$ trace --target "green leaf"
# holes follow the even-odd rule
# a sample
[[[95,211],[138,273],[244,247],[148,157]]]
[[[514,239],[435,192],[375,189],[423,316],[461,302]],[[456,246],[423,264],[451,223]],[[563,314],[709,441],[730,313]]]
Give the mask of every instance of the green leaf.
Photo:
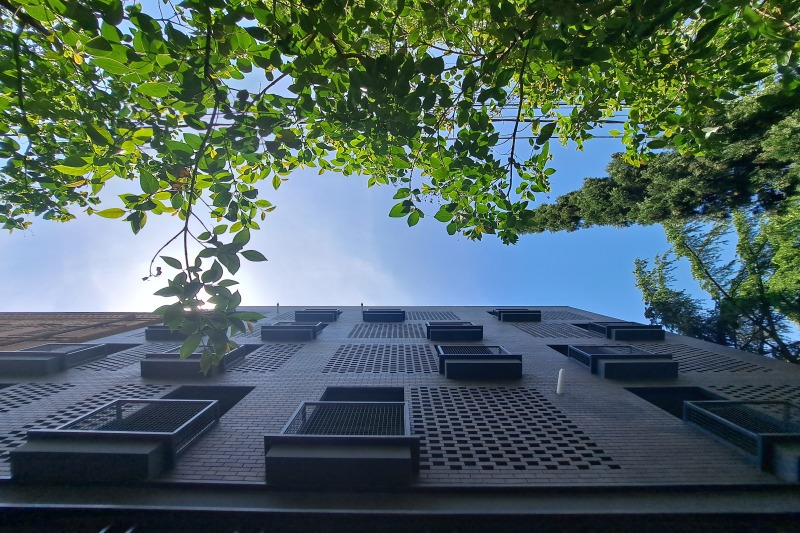
[[[94,212],[94,214],[98,215],[105,218],[109,218],[113,219],[123,217],[126,213],[126,211],[120,208],[110,208],[103,210]]]
[[[390,211],[388,216],[398,218],[407,216],[413,203],[407,200],[394,205]]]
[[[409,227],[411,227],[415,225],[419,222],[420,218],[420,212],[417,210],[413,210],[409,215],[407,219],[407,223]]]
[[[219,261],[231,274],[235,274],[239,270],[240,266],[240,261],[238,255],[222,253],[217,256]]]
[[[262,253],[255,250],[245,250],[241,252],[242,256],[249,261],[254,262],[260,262],[267,261],[267,259]]]
[[[180,270],[183,268],[182,263],[178,260],[174,258],[166,256],[160,256],[161,259],[168,265],[173,268]]]
[[[75,167],[64,165],[53,165],[54,169],[67,175],[74,176],[82,176],[88,173],[91,169],[91,165],[86,165],[82,167]]]
[[[204,283],[213,283],[221,279],[224,273],[222,267],[218,261],[214,261],[210,269],[204,272],[201,276],[201,281]]]
[[[137,87],[137,91],[142,94],[147,96],[156,97],[166,97],[169,93],[169,85],[165,83],[153,82],[149,82],[141,84]]]
[[[542,145],[548,141],[552,136],[558,123],[554,122],[551,122],[543,126],[535,142],[538,145]]]
[[[441,207],[437,213],[433,217],[441,222],[448,222],[453,218],[453,214],[444,207]]]
[[[443,72],[445,65],[443,57],[439,56],[435,57],[426,56],[419,64],[419,68],[420,72],[427,75],[438,76]]]
[[[250,238],[250,232],[248,228],[244,228],[235,235],[232,241],[233,243],[238,244],[243,246],[249,242]]]
[[[92,142],[99,146],[110,146],[114,144],[113,138],[109,132],[101,125],[92,123],[92,124],[87,125],[86,131]]]
[[[125,75],[130,73],[131,71],[130,67],[116,60],[104,57],[93,57],[92,63],[101,68],[110,74],[115,75]]]
[[[181,359],[186,359],[192,355],[198,347],[203,339],[203,335],[200,333],[194,333],[187,338],[183,343],[179,351]]]
[[[148,172],[143,170],[140,175],[140,185],[144,193],[148,194],[152,194],[158,191],[160,186],[158,179]]]

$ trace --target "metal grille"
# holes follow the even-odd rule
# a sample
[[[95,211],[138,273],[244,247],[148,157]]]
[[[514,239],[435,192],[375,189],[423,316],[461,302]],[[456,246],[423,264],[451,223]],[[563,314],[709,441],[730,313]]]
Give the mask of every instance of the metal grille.
[[[734,444],[752,454],[759,453],[759,436],[770,435],[795,435],[800,437],[800,408],[788,402],[768,401],[740,402],[732,401],[708,401],[704,402],[686,402],[686,419]]]
[[[597,333],[588,331],[582,328],[569,324],[559,324],[555,323],[551,324],[539,323],[513,323],[514,326],[534,337],[541,338],[594,338],[602,336]]]
[[[406,320],[412,321],[425,320],[459,320],[459,317],[455,314],[449,311],[406,311]]]
[[[419,324],[391,323],[363,323],[361,324],[356,324],[348,335],[348,338],[425,338],[425,331],[423,326]]]
[[[178,349],[181,344],[169,343],[151,343],[127,350],[110,355],[103,359],[77,366],[76,368],[80,370],[105,371],[116,371],[138,362],[147,354],[152,353],[166,353]]]
[[[206,402],[160,401],[141,401],[119,400],[58,429],[90,431],[141,432],[170,433],[175,431],[208,406]]]
[[[323,373],[431,373],[438,372],[435,355],[427,344],[408,344],[404,345],[380,344],[371,345],[359,344],[340,345],[323,369]]]
[[[752,455],[758,455],[758,438],[736,429],[730,425],[710,416],[701,410],[694,409],[690,407],[687,412],[686,416],[686,420],[695,424]]]
[[[498,355],[509,354],[502,346],[482,346],[460,345],[437,345],[437,350],[444,355],[459,355],[482,354]]]
[[[283,434],[312,435],[405,435],[405,403],[371,402],[305,402],[284,430]]]
[[[134,434],[138,433],[161,434],[171,445],[174,456],[180,453],[212,426],[216,423],[217,417],[214,402],[209,400],[115,400],[115,401],[77,420],[58,428],[55,432],[62,431],[84,431],[88,433],[100,433],[109,432]]]
[[[800,434],[800,409],[787,402],[745,402],[710,401],[691,404],[697,409],[701,409],[717,416],[748,431],[759,434],[775,433]]]
[[[743,361],[730,357],[706,351],[681,344],[645,345],[634,344],[635,347],[642,348],[654,353],[669,353],[673,354],[673,360],[678,361],[680,372],[696,372],[700,373],[711,372],[734,372],[761,373],[772,372],[772,369]]]

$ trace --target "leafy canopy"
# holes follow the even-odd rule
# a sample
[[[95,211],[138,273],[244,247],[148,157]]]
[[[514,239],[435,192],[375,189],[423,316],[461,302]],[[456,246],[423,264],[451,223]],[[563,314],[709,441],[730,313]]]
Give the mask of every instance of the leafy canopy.
[[[636,259],[635,275],[646,305],[645,316],[679,333],[800,364],[800,342],[789,340],[800,324],[800,199],[791,199],[783,214],[752,215],[739,210],[728,220],[718,220],[708,227],[698,223],[666,223],[665,228],[674,253],[656,256],[652,269],[646,260]],[[694,277],[708,294],[714,307],[708,309],[698,300],[689,296],[686,291],[673,288],[675,257],[688,259]],[[736,239],[733,253],[726,249],[730,238]]]
[[[749,93],[764,80],[779,82],[785,92],[797,91],[798,0],[747,2],[736,0],[617,0],[613,1],[509,0],[303,0],[194,0],[138,3],[115,0],[0,0],[0,224],[7,229],[26,228],[32,216],[68,221],[76,210],[127,221],[137,233],[151,215],[170,214],[182,220],[173,241],[183,245],[182,258],[163,258],[167,266],[180,270],[159,293],[178,300],[161,309],[167,323],[193,335],[190,343],[207,341],[206,365],[228,349],[228,328],[241,329],[250,317],[234,314],[240,298],[225,273],[236,274],[241,260],[264,260],[260,252],[245,249],[250,233],[274,206],[263,196],[262,183],[276,187],[300,166],[368,176],[367,184],[394,184],[398,202],[389,213],[414,225],[425,215],[420,204],[425,197],[436,198],[435,218],[471,238],[495,233],[505,242],[515,242],[534,192],[548,189],[550,138],[582,145],[601,122],[617,123],[630,162],[670,141],[682,151],[697,152],[706,144],[705,118],[727,101]],[[100,206],[103,186],[118,179],[131,181],[119,204]],[[190,257],[188,243],[195,239],[204,247],[197,257]],[[213,313],[200,313],[201,293],[215,308]]]
[[[715,150],[707,155],[683,154],[674,149],[662,151],[643,165],[636,166],[624,160],[624,154],[615,154],[607,168],[608,176],[601,178],[586,178],[581,188],[558,197],[554,203],[541,205],[532,210],[523,231],[535,233],[546,231],[570,231],[598,225],[625,227],[635,224],[647,225],[664,222],[681,220],[729,218],[734,211],[741,209],[757,213],[781,209],[782,203],[800,192],[800,99],[797,94],[785,94],[774,87],[733,103],[706,121],[717,131],[708,139]]]

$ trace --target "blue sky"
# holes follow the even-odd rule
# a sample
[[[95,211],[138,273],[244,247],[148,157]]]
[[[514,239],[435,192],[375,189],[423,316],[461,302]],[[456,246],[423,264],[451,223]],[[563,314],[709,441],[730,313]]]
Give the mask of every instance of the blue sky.
[[[432,218],[438,207],[431,203],[427,217],[410,229],[404,219],[388,218],[394,190],[386,186],[368,189],[365,177],[346,177],[309,169],[297,172],[275,192],[267,183],[262,188],[265,197],[278,206],[253,236],[250,247],[263,251],[269,262],[246,263],[237,276],[244,305],[482,305],[570,305],[629,320],[643,320],[644,307],[632,273],[635,257],[649,258],[668,249],[661,227],[597,228],[577,232],[523,236],[517,245],[507,247],[489,235],[479,242],[447,235],[444,225]],[[0,235],[2,295],[0,311],[150,311],[168,300],[151,294],[162,286],[162,279],[143,281],[151,256],[180,226],[177,217],[151,217],[141,234],[134,236],[125,222],[82,216],[65,224],[37,220],[29,231]],[[602,176],[611,153],[620,149],[619,141],[595,138],[582,152],[554,147],[556,173],[552,178],[552,193],[539,195],[542,201],[550,201],[560,194],[579,187],[583,178]],[[678,271],[683,286],[693,286],[687,268]],[[112,196],[108,207],[120,205]],[[179,255],[177,248],[167,255]]]

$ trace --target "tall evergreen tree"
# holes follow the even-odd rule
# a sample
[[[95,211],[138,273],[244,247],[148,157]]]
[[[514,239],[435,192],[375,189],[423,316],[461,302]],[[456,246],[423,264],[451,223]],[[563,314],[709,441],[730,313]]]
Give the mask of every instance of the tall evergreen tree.
[[[711,152],[706,155],[682,154],[674,150],[663,151],[644,166],[636,166],[626,162],[622,154],[616,154],[607,168],[608,176],[601,178],[587,178],[581,188],[558,197],[555,203],[538,206],[530,212],[525,224],[525,232],[568,231],[599,225],[624,227],[636,224],[644,225],[703,217],[716,219],[729,217],[733,211],[742,208],[755,213],[779,209],[783,201],[797,193],[800,182],[800,99],[775,91],[769,91],[736,103],[710,121],[707,130],[712,141]]]

